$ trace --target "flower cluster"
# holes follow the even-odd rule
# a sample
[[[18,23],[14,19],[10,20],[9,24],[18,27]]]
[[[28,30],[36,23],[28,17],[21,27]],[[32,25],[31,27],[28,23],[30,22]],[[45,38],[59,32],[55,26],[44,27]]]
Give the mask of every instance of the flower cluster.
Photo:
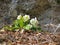
[[[35,29],[37,28],[39,23],[38,22],[37,18],[36,17],[31,19],[30,20],[30,16],[28,15],[24,15],[23,17],[20,13],[20,15],[18,15],[16,20],[14,21],[12,26],[9,27],[8,25],[8,29],[13,30],[22,28],[23,29],[29,30],[32,29],[30,30]]]
[[[20,14],[17,18],[17,19],[21,19],[22,17]]]
[[[24,22],[28,21],[30,18],[30,16],[28,15],[26,15],[22,17],[22,15],[20,15],[16,18],[19,19],[23,18]]]
[[[27,28],[28,27],[32,28],[33,25],[35,27],[39,24],[37,18],[36,17],[31,19],[30,18],[30,16],[29,15],[25,15],[25,16],[20,15],[16,18],[19,19],[23,18],[24,23],[25,22],[29,20],[31,21],[29,22],[31,23],[27,25],[26,30]]]
[[[39,24],[37,18],[36,17],[32,19],[31,18],[30,22],[33,26],[37,26]]]
[[[27,15],[23,16],[23,18],[24,22],[28,21],[30,18],[30,16],[28,15]]]

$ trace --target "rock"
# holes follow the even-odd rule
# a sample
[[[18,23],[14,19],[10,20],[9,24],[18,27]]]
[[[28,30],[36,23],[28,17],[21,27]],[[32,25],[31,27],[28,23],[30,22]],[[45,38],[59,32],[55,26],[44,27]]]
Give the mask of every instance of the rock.
[[[48,0],[51,2],[49,2],[51,6],[52,7],[46,10],[46,11],[41,14],[40,13],[39,19],[39,23],[40,23],[42,28],[45,32],[47,29],[50,33],[51,30],[53,33],[53,28],[52,27],[48,28],[47,27],[43,27],[44,25],[49,24],[51,23],[56,25],[59,24],[60,24],[60,17],[59,19],[60,15],[60,5],[58,4],[57,3],[55,0]],[[58,30],[60,33],[59,29]]]
[[[38,17],[43,11],[46,10],[47,8],[50,8],[50,6],[48,2],[48,0],[29,0],[29,1],[26,0],[26,1],[23,0],[23,1],[21,1],[23,4],[20,3],[19,4],[21,4],[21,5],[18,5],[18,7],[17,7],[17,11],[19,11],[19,14],[20,12],[31,15],[31,17],[35,17],[35,16]],[[27,8],[28,10],[26,10]],[[25,4],[25,5],[24,4]],[[27,4],[28,4],[28,5]],[[32,6],[32,7],[31,7]]]
[[[3,22],[5,22],[2,24],[6,25],[7,24],[12,24],[10,23],[14,21],[12,20],[15,20],[18,14],[19,15],[21,13],[27,14],[32,16],[30,17],[36,17],[34,16],[38,17],[40,14],[41,13],[45,10],[50,7],[48,0],[16,0],[18,1],[14,0],[2,0],[4,1],[0,0],[0,17],[3,18]],[[18,3],[17,4],[17,2],[18,2]],[[2,22],[2,19],[1,20]],[[0,25],[1,25],[1,24],[0,23]],[[2,27],[3,27],[3,26],[2,25]]]

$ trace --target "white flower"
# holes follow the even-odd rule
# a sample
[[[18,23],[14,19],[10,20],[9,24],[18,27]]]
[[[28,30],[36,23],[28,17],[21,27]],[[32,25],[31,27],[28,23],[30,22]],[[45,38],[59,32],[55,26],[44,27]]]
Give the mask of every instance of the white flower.
[[[28,15],[27,15],[23,16],[23,18],[24,22],[28,21],[30,18],[30,16]]]
[[[25,26],[24,29],[30,30],[32,27],[32,26],[33,25],[29,24]]]
[[[38,21],[36,17],[32,19],[31,18],[30,22],[33,26],[37,26],[38,25]]]
[[[17,19],[21,19],[22,16],[20,14],[17,18]]]
[[[32,25],[30,24],[26,25],[30,28],[32,28]]]

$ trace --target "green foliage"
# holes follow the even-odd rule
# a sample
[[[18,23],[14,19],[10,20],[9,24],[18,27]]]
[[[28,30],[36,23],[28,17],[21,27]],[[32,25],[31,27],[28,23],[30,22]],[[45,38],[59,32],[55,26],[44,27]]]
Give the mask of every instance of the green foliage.
[[[24,29],[30,30],[32,27],[33,26],[29,24],[25,26],[24,25]]]
[[[36,31],[38,30],[40,33],[42,31],[40,26],[38,27],[32,27],[31,30]]]
[[[30,30],[36,31],[37,30],[41,31],[41,29],[38,25],[38,20],[37,20],[35,16],[35,18],[30,20],[30,19],[29,15],[21,16],[20,14],[15,21],[14,21],[12,25],[3,27],[7,30],[13,31],[17,29],[21,29]],[[27,20],[26,21],[26,19],[27,19]]]
[[[4,29],[7,30],[13,31],[13,27],[8,26],[4,26]]]

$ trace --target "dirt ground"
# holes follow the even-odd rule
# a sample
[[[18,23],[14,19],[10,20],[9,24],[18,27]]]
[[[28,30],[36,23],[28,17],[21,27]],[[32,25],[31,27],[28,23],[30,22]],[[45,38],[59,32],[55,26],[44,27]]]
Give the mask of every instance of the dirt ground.
[[[19,32],[21,31],[13,31],[15,32],[11,31],[5,31],[1,32],[0,30],[0,45],[60,45],[60,34],[54,34],[56,35],[46,32],[36,32],[30,31],[26,31],[22,33]]]

